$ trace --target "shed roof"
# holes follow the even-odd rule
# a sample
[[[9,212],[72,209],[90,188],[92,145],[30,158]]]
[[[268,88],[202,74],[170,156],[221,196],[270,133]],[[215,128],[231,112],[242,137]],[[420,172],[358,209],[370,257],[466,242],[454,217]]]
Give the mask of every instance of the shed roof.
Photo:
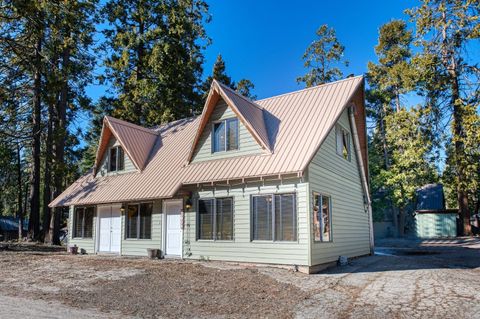
[[[59,206],[110,203],[173,197],[182,185],[221,181],[236,179],[304,172],[311,160],[342,113],[350,103],[357,92],[363,92],[363,76],[359,76],[252,102],[214,82],[212,86],[218,86],[259,135],[266,134],[261,140],[268,140],[270,152],[206,161],[189,163],[195,138],[201,131],[201,124],[207,108],[211,108],[207,100],[202,116],[179,120],[152,130],[152,134],[156,134],[156,140],[150,154],[150,159],[142,172],[104,176],[96,176],[91,172],[81,177],[52,202],[49,206]],[[265,131],[261,133],[260,113],[263,117]],[[125,122],[116,120],[117,125],[122,126]]]

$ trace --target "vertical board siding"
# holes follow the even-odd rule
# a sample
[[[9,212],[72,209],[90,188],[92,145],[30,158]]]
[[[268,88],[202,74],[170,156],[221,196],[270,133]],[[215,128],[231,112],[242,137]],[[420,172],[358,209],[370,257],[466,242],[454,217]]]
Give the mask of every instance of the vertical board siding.
[[[128,256],[147,256],[147,248],[162,249],[162,208],[162,201],[158,200],[153,203],[152,222],[151,239],[125,239],[126,217],[126,212],[122,214],[122,231],[121,254]]]
[[[211,116],[201,136],[193,156],[192,162],[197,162],[215,159],[220,159],[244,155],[248,155],[262,153],[262,148],[253,137],[242,122],[243,121],[239,120],[239,149],[236,150],[212,153],[212,126],[215,121],[224,120],[224,119],[236,117],[236,115],[228,105],[221,99],[220,99],[211,115]]]
[[[415,218],[416,235],[420,238],[431,238],[452,237],[456,237],[457,233],[457,226],[456,221],[457,215],[456,213],[448,214],[422,213],[416,215]]]
[[[308,255],[309,233],[307,216],[308,209],[306,205],[307,197],[307,183],[289,183],[285,182],[281,185],[277,184],[263,185],[248,185],[244,187],[233,187],[229,189],[220,189],[202,190],[193,194],[195,198],[233,197],[234,203],[234,241],[226,241],[196,240],[196,199],[192,211],[185,213],[184,245],[184,258],[218,260],[260,263],[265,263],[295,265],[308,265]],[[251,195],[264,194],[274,194],[277,193],[296,193],[297,225],[297,242],[251,241]]]
[[[101,177],[102,176],[109,175],[113,175],[131,172],[136,170],[136,168],[126,152],[124,151],[124,169],[123,171],[113,172],[108,172],[108,159],[110,148],[114,146],[120,146],[119,142],[112,136],[109,142],[106,150],[101,161],[99,170],[98,171]]]
[[[309,194],[310,198],[309,211],[310,217],[313,221],[313,191],[331,197],[332,221],[332,242],[315,242],[312,234],[311,253],[311,266],[337,260],[340,255],[351,257],[369,254],[369,229],[368,214],[364,208],[363,197],[363,192],[353,140],[350,141],[351,149],[351,158],[349,162],[336,153],[335,127],[333,128],[308,167]],[[349,131],[352,140],[351,128],[349,122],[347,109],[342,114],[338,122],[341,126]],[[313,234],[313,222],[312,227],[311,231]]]
[[[80,248],[78,248],[79,254],[82,248],[88,254],[94,254],[95,252],[96,225],[97,217],[97,213],[95,209],[93,221],[93,227],[92,238],[88,238],[84,239],[80,238],[73,238],[74,209],[74,206],[69,206],[69,217],[67,222],[68,234],[68,245],[75,245]]]

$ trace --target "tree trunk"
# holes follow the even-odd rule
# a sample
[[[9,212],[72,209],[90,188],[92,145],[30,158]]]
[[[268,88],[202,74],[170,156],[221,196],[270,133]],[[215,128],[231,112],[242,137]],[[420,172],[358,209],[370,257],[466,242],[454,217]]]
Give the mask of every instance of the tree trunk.
[[[400,207],[399,210],[398,233],[400,237],[404,237],[405,233],[405,211],[403,207]]]
[[[21,161],[20,146],[18,142],[17,144],[17,189],[18,187],[17,192],[18,210],[17,215],[19,221],[18,234],[18,239],[20,242],[23,238],[23,221],[24,217],[23,210],[23,206],[22,185],[22,172]]]
[[[32,163],[30,175],[30,193],[29,200],[30,206],[29,229],[29,237],[36,241],[39,237],[40,225],[40,150],[41,128],[41,58],[40,54],[42,47],[42,38],[40,35],[35,46],[35,62],[34,77],[33,100],[32,125]]]
[[[54,101],[49,101],[48,112],[48,117],[47,134],[45,144],[45,159],[44,178],[43,211],[43,229],[44,243],[51,243],[50,228],[51,210],[49,206],[48,206],[52,199],[51,184],[52,147],[53,122],[54,118],[54,107],[53,105]]]
[[[63,178],[65,171],[64,155],[66,136],[66,115],[68,100],[68,73],[70,54],[70,48],[68,47],[62,51],[62,68],[63,72],[62,87],[61,89],[59,103],[57,103],[56,116],[55,148],[55,165],[54,188],[55,188],[54,197],[59,196],[63,190]],[[51,232],[50,236],[52,244],[56,245],[60,245],[60,241],[59,237],[60,231],[62,212],[62,208],[56,207],[50,221],[50,226]]]
[[[451,102],[453,106],[454,134],[455,144],[454,142],[455,154],[455,163],[457,170],[457,197],[459,210],[463,225],[463,235],[467,236],[471,235],[470,213],[467,192],[465,188],[466,176],[465,168],[463,164],[463,157],[466,156],[464,150],[464,144],[463,140],[464,136],[463,123],[463,105],[460,101],[460,97],[458,80],[458,76],[455,71],[456,67],[455,63],[452,63],[453,65],[450,71],[451,81],[451,87],[452,91]]]

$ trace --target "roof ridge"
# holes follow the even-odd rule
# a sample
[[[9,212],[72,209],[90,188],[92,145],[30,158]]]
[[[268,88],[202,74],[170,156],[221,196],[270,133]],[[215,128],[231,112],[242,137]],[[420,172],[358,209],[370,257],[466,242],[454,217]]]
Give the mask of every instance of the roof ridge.
[[[133,129],[135,129],[149,133],[155,135],[157,135],[157,132],[155,130],[138,125],[127,121],[123,120],[110,116],[105,116],[109,121],[114,120],[112,121],[116,122],[121,125],[127,126]]]
[[[345,78],[340,80],[335,81],[326,83],[311,87],[309,87],[302,89],[290,92],[280,94],[265,98],[258,100],[254,102],[265,101],[271,99],[278,98],[280,97],[298,93],[305,91],[316,89],[327,86],[340,83],[340,82],[349,81],[354,80],[352,79],[362,78],[365,76],[363,75],[357,75],[357,76]]]
[[[215,80],[221,87],[226,89],[230,91],[241,98],[250,103],[254,106],[260,109],[261,110],[263,110],[263,107],[259,106],[261,105],[256,104],[256,102],[244,96],[231,88],[220,82],[216,80]]]

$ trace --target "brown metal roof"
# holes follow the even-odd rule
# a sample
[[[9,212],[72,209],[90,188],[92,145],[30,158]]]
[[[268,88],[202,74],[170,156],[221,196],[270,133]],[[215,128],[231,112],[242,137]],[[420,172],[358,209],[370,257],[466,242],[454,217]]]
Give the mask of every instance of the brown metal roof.
[[[258,110],[262,112],[266,135],[272,152],[193,163],[188,163],[192,148],[192,142],[200,132],[201,123],[208,114],[212,96],[207,101],[201,117],[185,119],[170,123],[155,130],[156,140],[151,151],[150,159],[143,171],[102,177],[89,173],[79,179],[52,202],[50,206],[108,203],[173,197],[182,185],[274,175],[303,172],[344,110],[357,92],[363,92],[363,77],[359,76],[253,102],[248,101],[232,91],[223,89],[223,93],[234,103],[240,112],[259,133]],[[131,125],[121,121],[116,122],[109,117],[109,123],[115,122],[118,126]],[[129,130],[122,127],[115,127],[116,131]],[[223,95],[217,94],[216,101]],[[135,140],[132,136],[130,141],[134,144]]]
[[[94,173],[97,170],[105,152],[109,141],[112,135],[117,139],[138,170],[143,170],[145,167],[149,158],[150,153],[157,139],[158,134],[154,131],[137,125],[108,116],[105,116],[99,146],[97,152]]]

